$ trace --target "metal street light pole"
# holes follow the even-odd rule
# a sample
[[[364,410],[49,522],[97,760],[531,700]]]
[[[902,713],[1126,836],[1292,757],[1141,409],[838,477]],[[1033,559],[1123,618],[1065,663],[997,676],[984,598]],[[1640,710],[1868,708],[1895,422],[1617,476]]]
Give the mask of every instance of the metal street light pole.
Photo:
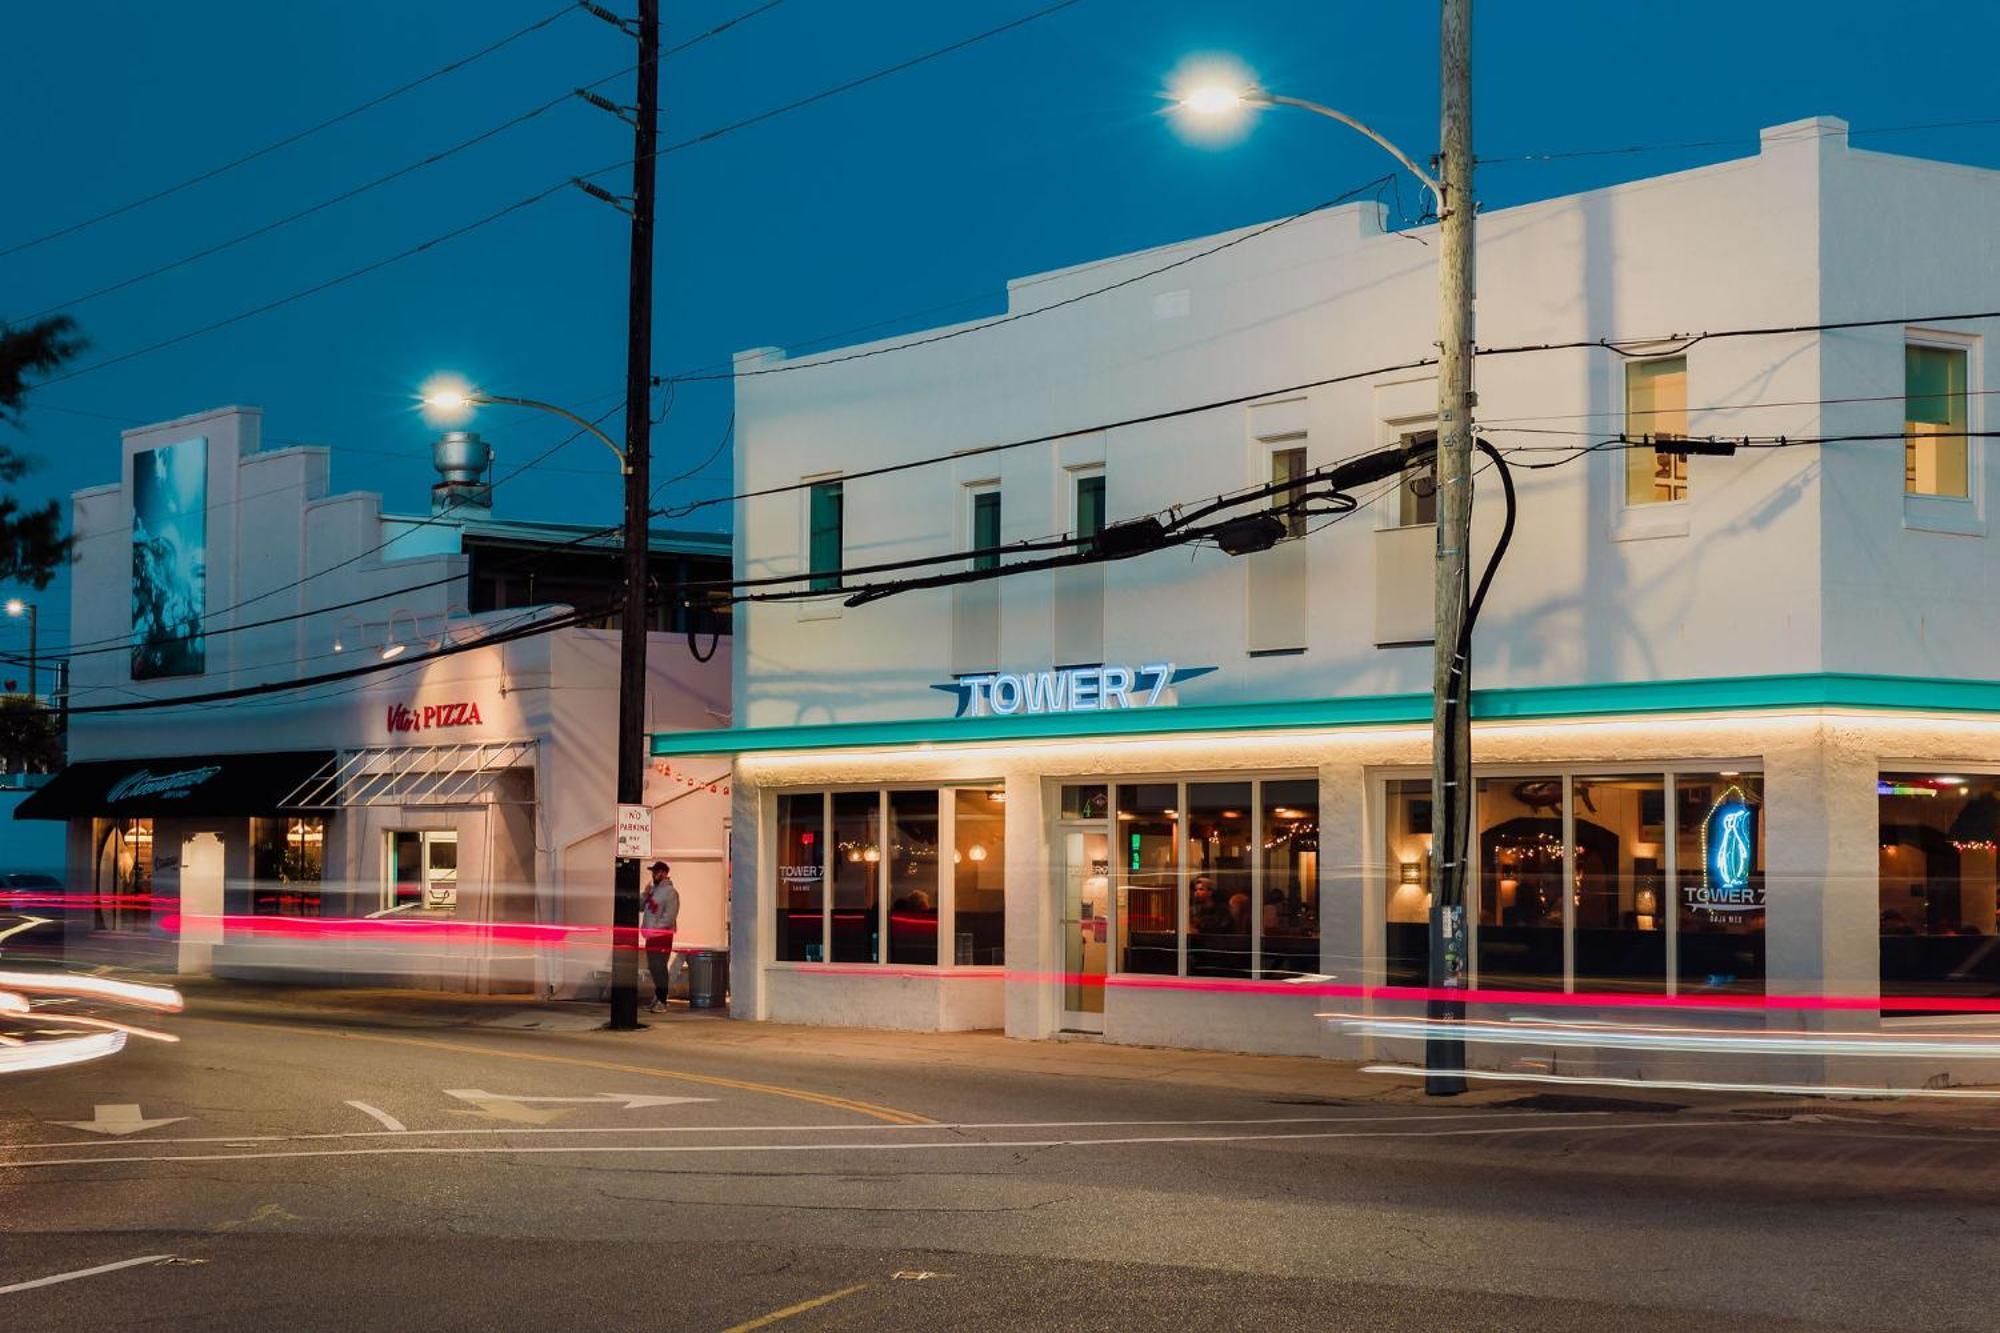
[[[1450,993],[1466,988],[1469,943],[1466,912],[1472,802],[1468,617],[1470,522],[1472,503],[1472,391],[1475,216],[1472,182],[1470,72],[1471,0],[1442,0],[1440,33],[1441,143],[1434,176],[1385,136],[1355,117],[1321,104],[1253,88],[1212,85],[1196,88],[1178,101],[1185,110],[1212,116],[1243,107],[1291,106],[1335,120],[1377,143],[1426,186],[1435,199],[1440,227],[1437,440],[1435,462],[1437,503],[1434,605],[1432,829],[1433,877],[1429,929],[1429,1018],[1434,1032],[1463,1020],[1464,1002]],[[1425,1090],[1432,1095],[1453,1095],[1465,1091],[1463,1039],[1454,1033],[1427,1039]]]

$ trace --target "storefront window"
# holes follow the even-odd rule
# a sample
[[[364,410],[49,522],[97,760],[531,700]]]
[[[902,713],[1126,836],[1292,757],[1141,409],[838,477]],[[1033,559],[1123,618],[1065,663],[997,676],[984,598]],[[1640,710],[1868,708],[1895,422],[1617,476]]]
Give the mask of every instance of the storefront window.
[[[1564,896],[1563,781],[1559,778],[1482,778],[1477,781],[1478,913],[1478,982],[1481,987],[1501,989],[1561,989],[1564,983]]]
[[[1925,773],[1882,774],[1877,786],[1880,829],[1880,983],[1884,996],[1978,998],[2000,996],[2000,917],[1996,917],[1996,896],[2000,896],[2000,777]]]
[[[97,864],[94,916],[95,929],[115,931],[137,931],[149,929],[152,919],[152,882],[154,862],[153,821],[149,818],[102,821]]]
[[[1765,896],[1762,775],[1732,773],[1676,774],[1676,879],[1678,883],[1678,974],[1680,991],[1763,992],[1765,971]]]
[[[318,916],[322,911],[321,889],[324,865],[325,821],[317,817],[298,818],[252,819],[251,826],[252,883],[251,906],[255,915]]]
[[[838,962],[881,962],[877,887],[882,856],[879,792],[836,792],[832,799],[832,865],[831,960]]]
[[[1187,897],[1188,975],[1250,978],[1253,974],[1252,879],[1253,791],[1250,782],[1194,782],[1187,785],[1187,862],[1190,888]]]
[[[953,876],[955,891],[955,962],[961,965],[999,965],[1005,962],[1005,905],[1004,884],[1006,857],[1004,790],[960,789],[954,793],[955,809]]]
[[[1396,779],[1387,784],[1385,852],[1385,923],[1384,982],[1393,986],[1428,986],[1429,916],[1432,905],[1432,785],[1430,779]]]
[[[938,791],[892,791],[888,794],[890,835],[887,856],[889,887],[889,959],[892,963],[930,965],[938,962],[939,896],[938,867],[939,809]]]
[[[917,965],[996,965],[1004,962],[1006,848],[1003,790],[995,788],[783,792],[776,797],[777,843],[773,958],[778,962]],[[942,845],[951,844],[950,875],[943,874]],[[940,940],[946,923],[956,917],[950,938]]]
[[[824,919],[825,856],[824,829],[825,798],[822,792],[780,794],[777,799],[777,884],[775,898],[775,956],[779,961],[824,962]]]
[[[1177,829],[1179,818],[1179,787],[1177,783],[1143,783],[1116,787],[1117,812],[1113,851],[1118,887],[1116,913],[1119,940],[1118,967],[1123,972],[1173,975],[1179,972],[1178,942],[1179,852]]]
[[[1573,817],[1575,902],[1574,985],[1577,990],[1617,989],[1662,992],[1666,989],[1666,927],[1664,913],[1665,780],[1661,775],[1573,777],[1570,788]]]
[[[1320,974],[1320,911],[1318,829],[1319,796],[1317,780],[1301,779],[1261,782],[1262,878],[1260,976],[1299,976]]]

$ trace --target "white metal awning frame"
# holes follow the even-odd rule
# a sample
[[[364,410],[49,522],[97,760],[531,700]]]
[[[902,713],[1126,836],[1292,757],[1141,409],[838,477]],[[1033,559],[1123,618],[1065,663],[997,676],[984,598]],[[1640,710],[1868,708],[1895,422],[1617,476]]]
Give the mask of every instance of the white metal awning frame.
[[[474,742],[432,746],[390,746],[341,751],[278,803],[281,808],[305,810],[378,806],[438,806],[471,804],[487,794],[501,775],[514,769],[532,766],[537,742],[527,741]]]

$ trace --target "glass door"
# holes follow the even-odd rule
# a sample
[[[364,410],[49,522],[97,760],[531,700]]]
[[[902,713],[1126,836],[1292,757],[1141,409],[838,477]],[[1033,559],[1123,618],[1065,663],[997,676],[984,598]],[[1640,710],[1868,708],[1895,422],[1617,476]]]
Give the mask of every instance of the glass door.
[[[1103,1032],[1104,982],[1108,969],[1111,934],[1110,856],[1109,833],[1103,825],[1063,825],[1059,836],[1062,849],[1064,892],[1061,927],[1064,944],[1061,1027],[1070,1031]]]

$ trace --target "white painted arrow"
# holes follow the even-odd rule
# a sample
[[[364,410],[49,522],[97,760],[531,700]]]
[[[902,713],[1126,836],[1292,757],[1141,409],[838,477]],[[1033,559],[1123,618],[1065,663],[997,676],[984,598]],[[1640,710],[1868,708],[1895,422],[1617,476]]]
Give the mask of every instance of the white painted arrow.
[[[619,1105],[626,1110],[712,1101],[708,1098],[619,1093],[608,1092],[586,1096],[522,1096],[493,1093],[477,1089],[446,1089],[445,1095],[475,1104],[494,1103],[551,1103]]]
[[[95,1119],[83,1122],[47,1122],[60,1126],[92,1132],[122,1136],[178,1122],[188,1117],[173,1117],[150,1119],[142,1118],[139,1105],[134,1104],[99,1104],[94,1107]]]

